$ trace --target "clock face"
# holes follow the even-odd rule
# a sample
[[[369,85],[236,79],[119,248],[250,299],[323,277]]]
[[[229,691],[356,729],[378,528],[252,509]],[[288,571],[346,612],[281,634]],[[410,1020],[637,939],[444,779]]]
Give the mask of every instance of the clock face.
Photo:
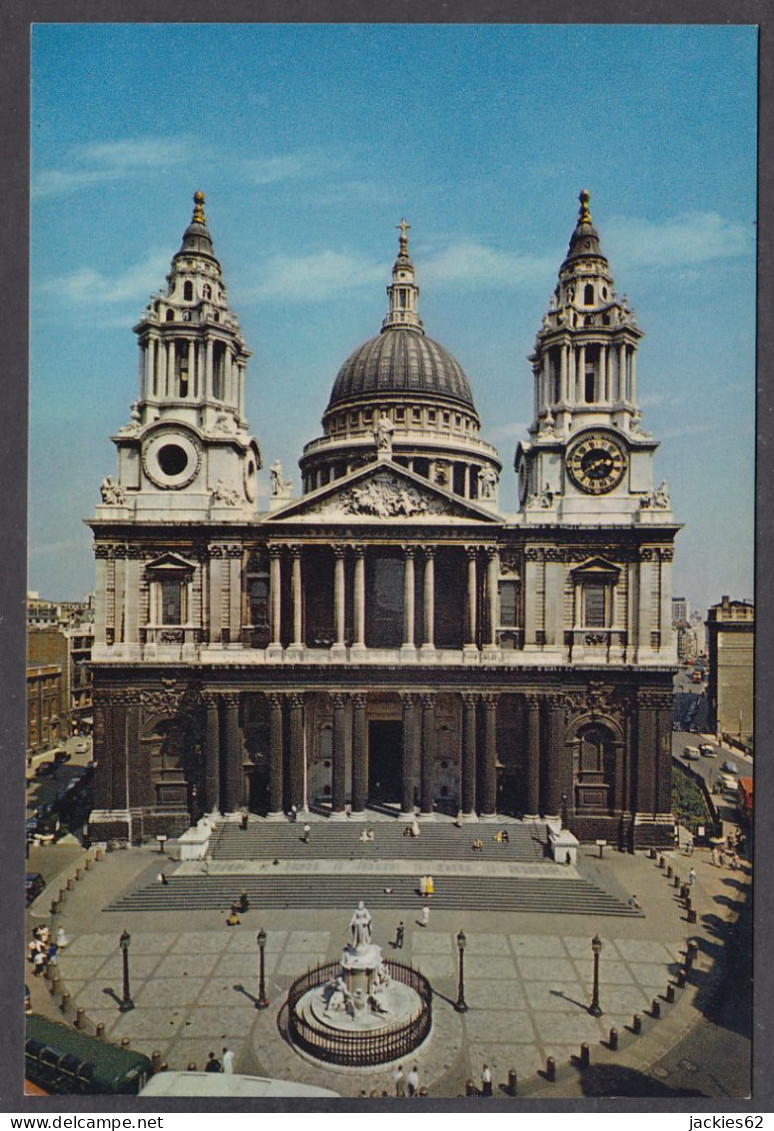
[[[595,495],[602,494],[610,491],[621,482],[626,470],[627,462],[624,450],[615,440],[605,435],[591,433],[580,439],[569,449],[566,460],[567,469],[571,479],[584,492]]]

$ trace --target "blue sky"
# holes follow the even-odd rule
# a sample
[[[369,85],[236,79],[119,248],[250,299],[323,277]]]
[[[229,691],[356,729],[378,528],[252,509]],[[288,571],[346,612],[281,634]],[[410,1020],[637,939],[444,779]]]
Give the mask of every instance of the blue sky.
[[[513,453],[532,416],[529,354],[577,216],[577,194],[584,187],[620,294],[627,294],[646,335],[639,350],[638,381],[645,427],[661,439],[655,475],[669,481],[676,518],[686,525],[678,540],[674,590],[704,609],[723,594],[752,597],[755,325],[756,31],[753,27],[626,25],[36,25],[32,45],[31,326],[29,587],[52,599],[79,598],[94,585],[90,533],[81,520],[94,512],[100,480],[116,466],[109,435],[125,423],[138,388],[134,324],[151,293],[159,289],[190,217],[193,191],[205,191],[208,224],[250,349],[247,413],[267,468],[278,457],[294,480],[303,443],[320,434],[320,419],[338,368],[354,347],[380,330],[400,217],[407,216],[425,330],[455,354],[470,379],[486,438],[497,445],[504,463],[501,509],[516,510]]]

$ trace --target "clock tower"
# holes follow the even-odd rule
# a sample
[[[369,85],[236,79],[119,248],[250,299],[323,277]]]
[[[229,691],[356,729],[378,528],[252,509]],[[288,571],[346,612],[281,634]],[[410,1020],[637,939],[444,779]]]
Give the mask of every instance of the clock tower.
[[[625,296],[619,298],[589,210],[590,194],[585,190],[580,193],[580,213],[531,357],[534,383],[534,416],[527,441],[519,444],[516,454],[520,507],[526,521],[585,523],[650,521],[654,509],[662,520],[670,505],[665,484],[653,491],[652,457],[658,442],[641,428],[637,396],[637,349],[642,333]]]

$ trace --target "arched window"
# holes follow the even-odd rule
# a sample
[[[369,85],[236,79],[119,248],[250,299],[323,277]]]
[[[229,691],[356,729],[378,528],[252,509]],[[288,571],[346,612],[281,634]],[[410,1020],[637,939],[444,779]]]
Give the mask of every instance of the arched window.
[[[594,288],[591,283],[587,283],[584,287],[584,305],[589,306],[594,304]]]
[[[169,309],[166,313],[166,321],[170,322],[174,320],[175,315],[173,310]]]
[[[193,300],[193,285],[191,281],[187,281],[184,283],[183,296],[184,300],[189,301]]]

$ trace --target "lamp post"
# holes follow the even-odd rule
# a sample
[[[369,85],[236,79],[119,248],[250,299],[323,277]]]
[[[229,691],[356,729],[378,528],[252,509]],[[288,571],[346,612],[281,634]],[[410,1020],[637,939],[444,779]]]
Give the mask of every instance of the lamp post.
[[[594,963],[593,970],[593,985],[592,1000],[588,1008],[588,1012],[593,1016],[598,1017],[602,1016],[602,1012],[599,1002],[599,957],[602,950],[602,941],[596,933],[591,942]]]
[[[267,935],[265,930],[262,927],[257,934],[257,941],[259,949],[259,983],[258,998],[255,1008],[260,1009],[267,1008],[269,1004],[266,994],[265,985],[265,947]]]
[[[122,953],[123,961],[123,996],[119,1006],[121,1012],[128,1012],[135,1007],[130,995],[129,972],[129,966],[128,957],[130,941],[131,937],[125,929],[121,934],[119,942]]]
[[[562,803],[561,822],[563,827],[566,828],[567,826],[568,810],[567,804],[568,800],[566,793],[563,793],[561,799]]]
[[[456,941],[459,954],[459,975],[457,1000],[454,1004],[454,1009],[458,1012],[466,1012],[468,1008],[464,998],[464,952],[466,945],[466,936],[461,929],[456,936]]]

